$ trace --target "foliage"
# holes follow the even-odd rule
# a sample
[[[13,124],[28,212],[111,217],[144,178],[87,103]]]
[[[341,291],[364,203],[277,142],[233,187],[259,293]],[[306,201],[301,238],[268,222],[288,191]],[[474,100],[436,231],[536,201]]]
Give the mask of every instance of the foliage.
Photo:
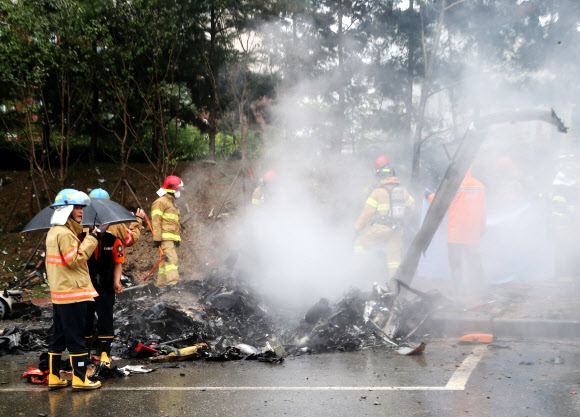
[[[578,24],[580,3],[573,0],[522,1],[504,0],[437,1],[299,0],[266,1],[202,0],[136,0],[128,3],[110,0],[21,0],[0,2],[0,142],[12,141],[29,161],[29,170],[35,175],[57,175],[65,182],[68,164],[77,160],[70,150],[87,147],[90,162],[109,154],[122,165],[134,158],[148,161],[158,178],[171,171],[178,161],[204,158],[257,157],[281,142],[312,153],[324,150],[364,153],[386,149],[403,154],[416,141],[431,150],[430,137],[446,143],[457,138],[458,124],[478,112],[521,104],[562,105],[577,101],[580,51]]]

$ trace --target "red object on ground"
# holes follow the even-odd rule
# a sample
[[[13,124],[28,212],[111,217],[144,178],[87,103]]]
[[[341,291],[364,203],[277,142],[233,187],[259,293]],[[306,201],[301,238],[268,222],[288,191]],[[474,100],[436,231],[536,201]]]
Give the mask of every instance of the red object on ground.
[[[157,350],[149,346],[144,345],[140,342],[138,342],[133,344],[132,348],[133,354],[137,357],[149,357],[154,356],[158,354]]]
[[[29,366],[28,370],[23,373],[22,377],[27,379],[30,382],[34,384],[48,384],[48,378],[49,370],[43,371],[33,366]]]
[[[459,341],[461,342],[468,343],[489,343],[493,342],[493,335],[491,334],[481,334],[476,333],[472,334],[467,334],[461,337],[460,337]]]

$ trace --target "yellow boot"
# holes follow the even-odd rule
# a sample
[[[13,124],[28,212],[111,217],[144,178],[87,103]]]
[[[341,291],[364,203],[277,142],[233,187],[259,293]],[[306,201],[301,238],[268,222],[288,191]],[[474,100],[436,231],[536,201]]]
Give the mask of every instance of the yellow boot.
[[[105,365],[106,366],[110,366],[111,360],[107,354],[107,352],[102,352],[100,358],[100,363]]]
[[[63,388],[68,386],[68,381],[61,379],[60,374],[61,353],[53,353],[49,352],[49,369],[48,386],[49,390],[55,390]]]
[[[87,366],[89,359],[88,353],[81,354],[71,354],[70,357],[71,365],[73,369],[72,384],[73,391],[88,390],[97,389],[101,387],[101,381],[90,381],[87,376]]]
[[[99,336],[99,346],[100,358],[100,362],[105,364],[105,366],[110,366],[111,362],[111,357],[110,359],[111,351],[111,345],[113,340],[113,336],[109,337],[110,336]]]

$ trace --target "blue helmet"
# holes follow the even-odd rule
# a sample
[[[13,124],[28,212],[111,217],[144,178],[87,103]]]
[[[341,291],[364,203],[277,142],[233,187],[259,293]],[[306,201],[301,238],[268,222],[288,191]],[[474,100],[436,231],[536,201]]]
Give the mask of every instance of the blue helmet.
[[[90,204],[90,200],[86,193],[73,189],[63,189],[58,193],[52,206],[53,207],[68,205],[75,205],[86,206]]]
[[[89,196],[90,198],[99,199],[106,199],[106,200],[110,199],[109,193],[103,189],[101,188],[97,188],[99,189],[94,189],[90,192]]]

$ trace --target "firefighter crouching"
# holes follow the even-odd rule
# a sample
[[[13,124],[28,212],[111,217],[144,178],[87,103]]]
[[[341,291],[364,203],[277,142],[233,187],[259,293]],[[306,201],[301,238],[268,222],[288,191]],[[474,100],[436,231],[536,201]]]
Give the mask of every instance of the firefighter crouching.
[[[81,224],[84,207],[89,204],[89,198],[86,194],[73,189],[64,189],[58,193],[53,204],[54,212],[51,218],[51,226],[46,239],[46,272],[48,279],[53,307],[53,334],[48,348],[49,360],[49,373],[48,386],[50,391],[68,386],[68,381],[60,379],[60,366],[62,350],[68,349],[73,372],[72,381],[72,390],[87,390],[99,388],[101,381],[90,381],[86,376],[89,357],[84,338],[86,329],[88,308],[98,294],[92,284],[87,266],[87,262],[97,245],[100,237],[107,229],[106,225],[95,227],[81,242],[78,236],[83,232]]]
[[[162,187],[156,192],[160,197],[153,202],[152,207],[152,221],[154,245],[156,248],[161,247],[166,257],[160,262],[157,280],[155,286],[160,287],[176,284],[179,280],[178,259],[176,248],[179,247],[181,241],[179,217],[180,212],[175,203],[175,199],[180,197],[180,191],[184,189],[183,181],[177,176],[173,175],[166,177]]]
[[[367,199],[363,210],[355,224],[355,232],[357,236],[354,243],[354,254],[361,254],[378,245],[385,245],[388,275],[391,279],[400,265],[402,258],[403,234],[403,221],[414,209],[414,200],[407,190],[401,184],[390,164],[389,159],[383,155],[375,160],[375,169],[379,184],[370,194]]]

